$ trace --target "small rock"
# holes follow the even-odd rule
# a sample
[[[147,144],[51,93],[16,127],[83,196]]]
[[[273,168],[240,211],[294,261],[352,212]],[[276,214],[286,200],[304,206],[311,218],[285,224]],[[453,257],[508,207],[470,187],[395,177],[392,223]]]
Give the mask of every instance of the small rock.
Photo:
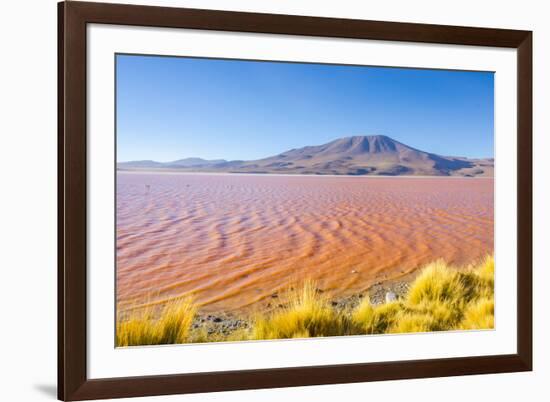
[[[222,318],[218,317],[214,317],[212,321],[217,323],[222,322]]]
[[[397,296],[394,292],[390,291],[388,292],[386,292],[385,299],[386,303],[389,303],[397,300]]]
[[[270,296],[273,298],[278,298],[278,294],[276,293],[274,293]]]
[[[358,273],[358,271],[354,269],[350,272],[354,274]]]

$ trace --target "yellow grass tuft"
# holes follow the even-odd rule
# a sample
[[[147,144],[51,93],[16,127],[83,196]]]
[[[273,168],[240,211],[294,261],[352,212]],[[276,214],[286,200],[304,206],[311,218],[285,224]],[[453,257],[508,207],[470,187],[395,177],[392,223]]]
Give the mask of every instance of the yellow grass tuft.
[[[119,320],[116,330],[116,346],[123,346],[152,345],[185,343],[188,341],[191,326],[197,310],[196,307],[190,298],[185,298],[168,304],[159,311],[155,311],[154,308],[146,308],[141,311],[131,312],[126,317]]]
[[[477,287],[476,292],[478,297],[482,298],[483,297],[492,299],[494,292],[494,273],[495,269],[494,264],[494,256],[489,256],[478,266],[473,268],[473,271],[477,278]]]
[[[428,314],[417,313],[409,312],[405,312],[401,311],[394,324],[389,328],[387,332],[394,333],[402,333],[423,332],[427,332],[434,331],[436,326],[433,317]]]
[[[287,306],[266,317],[260,316],[256,318],[251,336],[252,339],[274,339],[331,336],[342,334],[344,327],[343,319],[330,307],[326,298],[319,294],[312,282],[306,282],[301,288],[291,295]]]
[[[477,266],[471,266],[464,270],[460,270],[450,266],[441,261],[437,261],[426,266],[412,283],[408,292],[403,300],[377,306],[372,306],[367,298],[352,312],[352,318],[355,324],[366,334],[422,332],[440,331],[458,329],[484,329],[493,328],[494,316],[494,257],[488,257]]]
[[[494,329],[494,300],[492,299],[483,298],[472,304],[468,307],[464,313],[464,318],[460,325],[461,329]]]
[[[371,305],[370,300],[366,297],[352,313],[352,320],[356,326],[362,330],[358,333],[369,334],[378,334],[387,332],[389,328],[393,326],[402,307],[399,302],[393,302],[381,305],[376,307]]]
[[[467,290],[461,274],[457,271],[449,268],[444,262],[440,260],[428,265],[421,273],[412,284],[410,288],[406,299],[407,303],[413,306],[418,306],[422,304],[431,303],[441,304],[444,303],[450,303],[463,300],[466,295]]]

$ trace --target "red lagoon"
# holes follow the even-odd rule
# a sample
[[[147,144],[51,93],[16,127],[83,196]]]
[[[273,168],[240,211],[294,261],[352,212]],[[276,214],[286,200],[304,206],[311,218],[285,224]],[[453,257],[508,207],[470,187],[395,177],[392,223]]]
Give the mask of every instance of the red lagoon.
[[[400,278],[429,262],[441,258],[453,264],[466,264],[493,252],[494,216],[493,178],[450,178],[297,176],[118,172],[117,177],[117,299],[120,307],[158,301],[191,294],[204,311],[230,311],[261,307],[276,293],[310,278],[331,297],[339,297],[363,291],[376,282]]]

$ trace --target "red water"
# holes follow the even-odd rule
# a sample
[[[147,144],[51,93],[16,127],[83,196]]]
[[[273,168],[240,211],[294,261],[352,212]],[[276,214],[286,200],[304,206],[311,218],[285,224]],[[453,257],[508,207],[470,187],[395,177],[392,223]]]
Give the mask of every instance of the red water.
[[[177,296],[192,295],[206,311],[227,311],[262,305],[274,293],[306,279],[312,279],[331,296],[336,297],[363,291],[373,283],[402,276],[435,259],[442,258],[451,263],[465,264],[493,252],[493,179],[450,178],[358,177],[176,174],[162,173],[117,173],[117,299],[121,306],[166,300]]]

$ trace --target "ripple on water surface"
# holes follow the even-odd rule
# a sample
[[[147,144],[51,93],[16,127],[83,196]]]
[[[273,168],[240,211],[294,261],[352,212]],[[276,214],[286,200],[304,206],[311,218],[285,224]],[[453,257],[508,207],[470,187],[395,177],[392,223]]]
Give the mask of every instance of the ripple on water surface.
[[[306,278],[312,278],[331,297],[362,291],[375,282],[397,277],[439,258],[458,264],[467,263],[493,252],[493,179],[444,178],[288,176],[126,173],[118,172],[117,177],[117,301],[123,305],[192,294],[205,310],[215,311],[240,309],[259,305],[277,291]]]

